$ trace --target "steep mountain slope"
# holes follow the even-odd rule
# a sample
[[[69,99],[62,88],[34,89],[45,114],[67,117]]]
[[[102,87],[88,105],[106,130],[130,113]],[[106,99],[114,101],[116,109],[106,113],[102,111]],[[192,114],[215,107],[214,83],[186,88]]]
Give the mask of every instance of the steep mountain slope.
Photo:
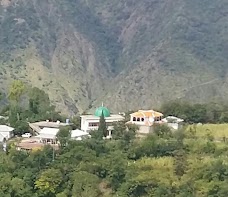
[[[82,13],[75,14],[74,6],[67,2],[62,5],[62,1],[37,1],[14,1],[1,7],[1,25],[0,34],[1,70],[3,87],[7,87],[11,80],[17,78],[21,79],[48,92],[53,102],[62,110],[75,112],[82,111],[87,108],[91,100],[95,99],[103,90],[105,86],[104,82],[109,74],[111,69],[106,51],[99,46],[100,42],[95,42],[89,39],[94,36],[85,33],[90,24],[83,25],[83,17],[92,19],[91,24],[95,20],[93,16],[89,14],[85,15]],[[99,34],[102,28],[96,30],[92,33],[95,35]],[[77,28],[77,22],[82,24],[83,28]],[[83,7],[79,6],[80,10]],[[76,19],[81,16],[82,18]]]
[[[186,1],[182,0],[170,1],[140,1],[134,10],[128,18],[122,25],[122,29],[120,39],[124,38],[123,57],[125,63],[128,62],[128,66],[115,80],[116,85],[106,98],[109,106],[118,110],[142,108],[157,107],[162,103],[174,99],[184,99],[196,102],[203,102],[213,100],[224,100],[227,96],[227,69],[228,57],[226,53],[228,45],[227,41],[228,25],[228,3],[225,1],[213,1],[209,0],[199,1]]]
[[[197,1],[177,0],[170,1],[164,0],[122,0],[116,1],[102,0],[0,0],[0,68],[2,89],[6,91],[11,80],[18,78],[34,86],[44,89],[60,110],[64,112],[77,113],[98,105],[103,101],[114,111],[142,108],[156,107],[165,101],[178,98],[186,99],[195,102],[204,102],[209,100],[226,99],[228,93],[226,86],[228,82],[227,71],[228,58],[227,54],[228,48],[228,2],[221,0],[216,1],[208,0]]]

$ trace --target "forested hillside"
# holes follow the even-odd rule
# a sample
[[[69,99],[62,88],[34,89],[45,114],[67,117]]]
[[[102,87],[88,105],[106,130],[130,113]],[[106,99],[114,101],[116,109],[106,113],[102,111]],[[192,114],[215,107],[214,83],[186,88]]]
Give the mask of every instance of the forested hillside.
[[[224,0],[205,0],[199,1],[175,0],[171,1],[161,0],[122,0],[116,1],[88,0],[0,0],[0,72],[1,88],[5,93],[12,80],[19,79],[48,93],[52,102],[64,113],[80,113],[98,105],[103,101],[114,111],[123,111],[139,108],[153,108],[168,100],[181,99],[196,102],[204,102],[210,100],[216,101],[227,100],[227,70],[228,58],[226,52],[228,48],[227,44],[228,36],[228,3]]]
[[[99,135],[95,135],[90,139],[82,142],[72,141],[68,141],[66,146],[60,146],[60,150],[53,152],[52,148],[47,146],[44,150],[38,150],[34,151],[29,154],[23,151],[16,151],[14,145],[9,146],[7,153],[0,151],[0,196],[8,197],[12,196],[19,197],[79,197],[115,197],[119,196],[124,197],[155,197],[159,196],[170,197],[226,197],[228,192],[227,186],[228,176],[227,143],[225,141],[218,141],[213,137],[213,133],[202,136],[203,132],[198,133],[195,127],[173,133],[167,128],[163,126],[156,129],[154,133],[144,139],[135,139],[134,128],[130,128],[127,132],[124,124],[119,123],[114,128],[115,132],[111,141],[102,140]]]
[[[66,117],[60,115],[51,104],[48,95],[40,89],[28,86],[17,80],[12,83],[7,94],[10,100],[10,105],[4,107],[1,113],[4,117],[0,121],[0,125],[9,125],[15,128],[13,132],[15,136],[6,142],[5,150],[0,142],[0,196],[7,197],[91,197],[148,197],[155,197],[159,196],[170,197],[227,197],[228,169],[227,149],[228,129],[228,119],[227,106],[212,103],[192,105],[184,102],[170,102],[162,106],[161,110],[165,116],[172,114],[186,120],[182,128],[176,131],[171,130],[166,124],[154,124],[152,133],[139,137],[137,126],[124,124],[130,119],[128,111],[124,121],[113,123],[112,139],[107,140],[103,138],[107,133],[106,123],[103,114],[100,118],[98,130],[90,132],[91,138],[78,141],[70,137],[72,129],[80,128],[80,117],[76,116],[70,120],[71,124],[65,127],[60,127],[56,137],[58,145],[47,145],[43,147],[38,146],[31,149],[20,145],[24,140],[30,145],[34,145],[38,138],[34,137],[29,139],[18,137],[29,131],[28,123],[42,120],[65,121]]]

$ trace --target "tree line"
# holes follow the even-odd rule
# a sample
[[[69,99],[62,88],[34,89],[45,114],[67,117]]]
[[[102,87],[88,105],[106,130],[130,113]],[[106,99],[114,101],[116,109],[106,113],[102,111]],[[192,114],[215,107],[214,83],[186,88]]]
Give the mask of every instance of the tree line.
[[[227,196],[228,170],[228,160],[226,156],[228,152],[226,141],[216,142],[209,135],[202,138],[197,138],[195,132],[185,127],[175,132],[164,126],[156,126],[153,133],[139,139],[136,135],[137,127],[124,125],[126,121],[115,123],[111,141],[102,139],[107,135],[105,119],[101,115],[99,130],[91,133],[91,138],[80,141],[70,140],[69,133],[70,127],[61,127],[57,137],[60,143],[59,150],[54,150],[51,146],[46,146],[41,150],[27,151],[18,151],[13,142],[8,145],[6,153],[0,150],[0,196],[9,197],[86,197],[90,196],[97,197],[144,197],[148,196],[179,197],[193,197],[198,196],[202,197]],[[55,107],[51,105],[47,94],[37,88],[27,87],[19,81],[15,81],[10,88],[8,96],[10,101],[3,111],[9,118],[10,125],[14,126],[19,134],[27,128],[27,122],[52,118],[54,121],[61,118],[60,114],[55,111]],[[174,115],[184,119],[189,123],[226,122],[225,106],[220,107],[210,104],[191,104],[176,102],[172,102],[162,106],[161,111],[166,115]],[[77,118],[75,126],[79,126]]]
[[[60,120],[61,121],[65,121],[66,117],[59,112],[57,112],[55,106],[51,104],[49,97],[44,91],[36,87],[26,86],[23,82],[19,80],[14,80],[10,86],[7,95],[7,104],[1,105],[1,115],[8,117],[8,120],[1,119],[0,122],[2,124],[8,124],[15,128],[15,134],[20,135],[29,130],[28,122],[34,122],[48,119],[54,121]],[[190,124],[197,123],[228,123],[228,106],[225,104],[212,103],[200,104],[191,104],[187,102],[179,101],[172,101],[167,103],[163,104],[159,110],[166,116],[171,115],[176,116],[185,120],[185,122]],[[75,126],[74,128],[80,128],[80,116],[76,116],[71,120]],[[0,95],[0,100],[3,100],[4,96],[1,92]],[[126,113],[126,120],[130,119],[128,113]]]
[[[228,105],[224,104],[213,103],[199,104],[191,104],[187,102],[179,101],[171,101],[173,102],[169,102],[162,105],[161,110],[165,115],[173,115],[183,119],[188,123],[227,123],[228,121]]]
[[[7,103],[3,106],[1,111],[1,115],[8,117],[8,119],[2,119],[0,124],[7,124],[15,128],[14,135],[20,135],[24,133],[29,131],[28,122],[34,122],[48,119],[53,121],[62,120],[65,118],[59,114],[61,113],[56,111],[55,106],[51,104],[49,97],[44,91],[36,87],[26,86],[23,82],[19,80],[14,80],[10,86],[7,95]]]
[[[91,139],[86,139],[82,141],[73,141],[68,138],[62,138],[66,141],[61,141],[62,145],[59,149],[54,152],[55,158],[53,161],[53,150],[50,146],[46,146],[43,150],[39,150],[28,152],[15,150],[14,144],[11,144],[6,152],[0,152],[0,196],[9,197],[28,197],[32,196],[37,197],[86,197],[90,196],[97,197],[140,197],[149,196],[180,197],[211,196],[226,197],[228,192],[227,186],[228,180],[228,174],[227,143],[217,143],[205,136],[205,139],[197,139],[189,130],[185,129],[176,132],[172,132],[165,126],[155,128],[155,132],[142,139],[135,138],[136,131],[134,127],[126,128],[125,122],[120,122],[114,126],[113,140],[104,140],[99,137],[102,136],[102,130],[91,133]]]

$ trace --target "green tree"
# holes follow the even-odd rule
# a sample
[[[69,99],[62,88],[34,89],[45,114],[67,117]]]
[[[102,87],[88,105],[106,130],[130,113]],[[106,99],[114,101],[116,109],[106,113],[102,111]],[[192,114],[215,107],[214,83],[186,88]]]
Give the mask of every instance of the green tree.
[[[21,108],[19,106],[19,102],[23,94],[24,92],[25,94],[25,86],[23,82],[19,80],[14,80],[16,81],[13,81],[11,85],[10,85],[8,97],[11,102],[9,110],[9,120],[13,127],[15,122],[20,120],[20,116]],[[16,120],[11,120],[14,119]]]
[[[127,161],[126,156],[123,152],[118,150],[119,151],[112,152],[106,159],[105,166],[106,164],[107,174],[107,179],[108,179],[113,190],[116,191],[121,185],[125,180],[125,176],[127,168]]]
[[[2,151],[0,151],[0,174],[3,173],[10,172],[10,173],[14,171],[16,166],[16,165],[8,155],[7,155]]]
[[[107,135],[107,128],[105,118],[102,110],[102,113],[100,117],[99,124],[99,126],[98,131],[103,133],[103,136],[106,137]]]
[[[27,122],[22,120],[17,120],[17,121],[11,124],[15,129],[14,131],[14,135],[18,135],[20,136],[25,133],[29,131],[29,126]]]
[[[131,142],[135,139],[136,133],[136,132],[138,128],[136,125],[127,125],[126,127],[125,121],[121,121],[114,124],[114,128],[112,134],[112,139],[117,140],[120,142],[120,146],[123,150],[127,150],[129,146],[130,142]]]
[[[34,87],[29,90],[29,104],[28,111],[29,111],[31,115],[30,119],[33,121],[36,121],[41,119],[43,120],[47,119],[51,119],[54,121],[58,120],[56,119],[61,119],[60,115],[56,112],[55,111],[55,107],[51,105],[49,97],[44,91],[36,87]]]
[[[186,154],[184,150],[175,150],[174,153],[174,166],[175,166],[174,170],[177,176],[181,177],[182,176],[183,176],[187,168],[187,158]]]
[[[125,123],[126,122],[118,122],[114,124],[114,128],[113,130],[112,137],[114,140],[118,140],[123,138],[123,136],[127,129]]]
[[[70,195],[65,194],[67,193],[62,192],[60,193],[59,193],[55,196],[58,197],[68,197]]]
[[[186,118],[187,116],[186,121],[192,123],[197,123],[201,122],[202,123],[206,123],[207,121],[207,113],[206,106],[202,104],[195,104],[193,105],[188,107],[186,111],[185,112]]]
[[[18,197],[28,197],[32,196],[32,192],[30,187],[21,179],[16,177],[12,177],[12,174],[8,173],[3,173],[5,174],[0,174],[0,195],[6,197],[13,197],[11,196]]]
[[[222,123],[227,123],[228,121],[228,112],[222,112],[220,117],[219,118],[219,122]]]
[[[154,132],[157,136],[162,137],[170,137],[172,134],[171,130],[168,126],[164,125],[155,125],[154,128]]]
[[[87,197],[91,196],[92,197],[96,197],[100,196],[101,193],[99,189],[99,185],[100,181],[98,177],[97,176],[84,171],[79,171],[81,172],[75,172],[72,178],[73,183],[72,194],[73,197]]]
[[[63,147],[67,145],[71,137],[71,135],[70,131],[72,130],[70,126],[63,126],[65,127],[60,127],[59,132],[57,134],[57,138],[60,143],[61,147]]]
[[[40,112],[42,112],[47,109],[50,105],[50,101],[48,96],[44,91],[39,89],[40,88],[34,87],[29,90],[29,110],[36,114]]]
[[[175,176],[173,166],[173,159],[170,157],[152,158],[146,157],[141,159],[134,162],[129,163],[127,170],[126,177],[126,182],[121,185],[120,192],[120,196],[129,196],[133,197],[146,196],[175,196],[174,192],[175,192],[174,188],[173,188],[175,184],[178,180],[177,176]]]
[[[104,136],[103,131],[99,130],[95,131],[91,131],[90,134],[92,139],[98,140],[102,140]]]
[[[58,193],[58,189],[62,181],[62,174],[60,170],[59,169],[55,169],[51,168],[42,172],[38,179],[35,182],[35,187],[40,190],[41,193],[45,195],[54,196],[54,194]]]
[[[72,124],[73,129],[79,129],[81,127],[80,116],[76,116],[72,118],[71,121],[73,124],[73,126]]]
[[[18,103],[21,97],[25,90],[25,86],[23,82],[19,80],[15,80],[10,86],[9,91],[9,99],[12,101],[16,101]]]

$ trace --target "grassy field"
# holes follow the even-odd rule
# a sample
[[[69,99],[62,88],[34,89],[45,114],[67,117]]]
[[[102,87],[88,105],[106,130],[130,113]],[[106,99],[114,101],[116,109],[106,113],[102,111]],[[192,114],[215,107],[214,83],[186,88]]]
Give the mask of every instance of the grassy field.
[[[188,131],[191,130],[195,133],[197,137],[205,137],[209,136],[209,135],[214,137],[215,139],[228,138],[228,124],[206,124],[202,125],[199,125],[189,126]]]

